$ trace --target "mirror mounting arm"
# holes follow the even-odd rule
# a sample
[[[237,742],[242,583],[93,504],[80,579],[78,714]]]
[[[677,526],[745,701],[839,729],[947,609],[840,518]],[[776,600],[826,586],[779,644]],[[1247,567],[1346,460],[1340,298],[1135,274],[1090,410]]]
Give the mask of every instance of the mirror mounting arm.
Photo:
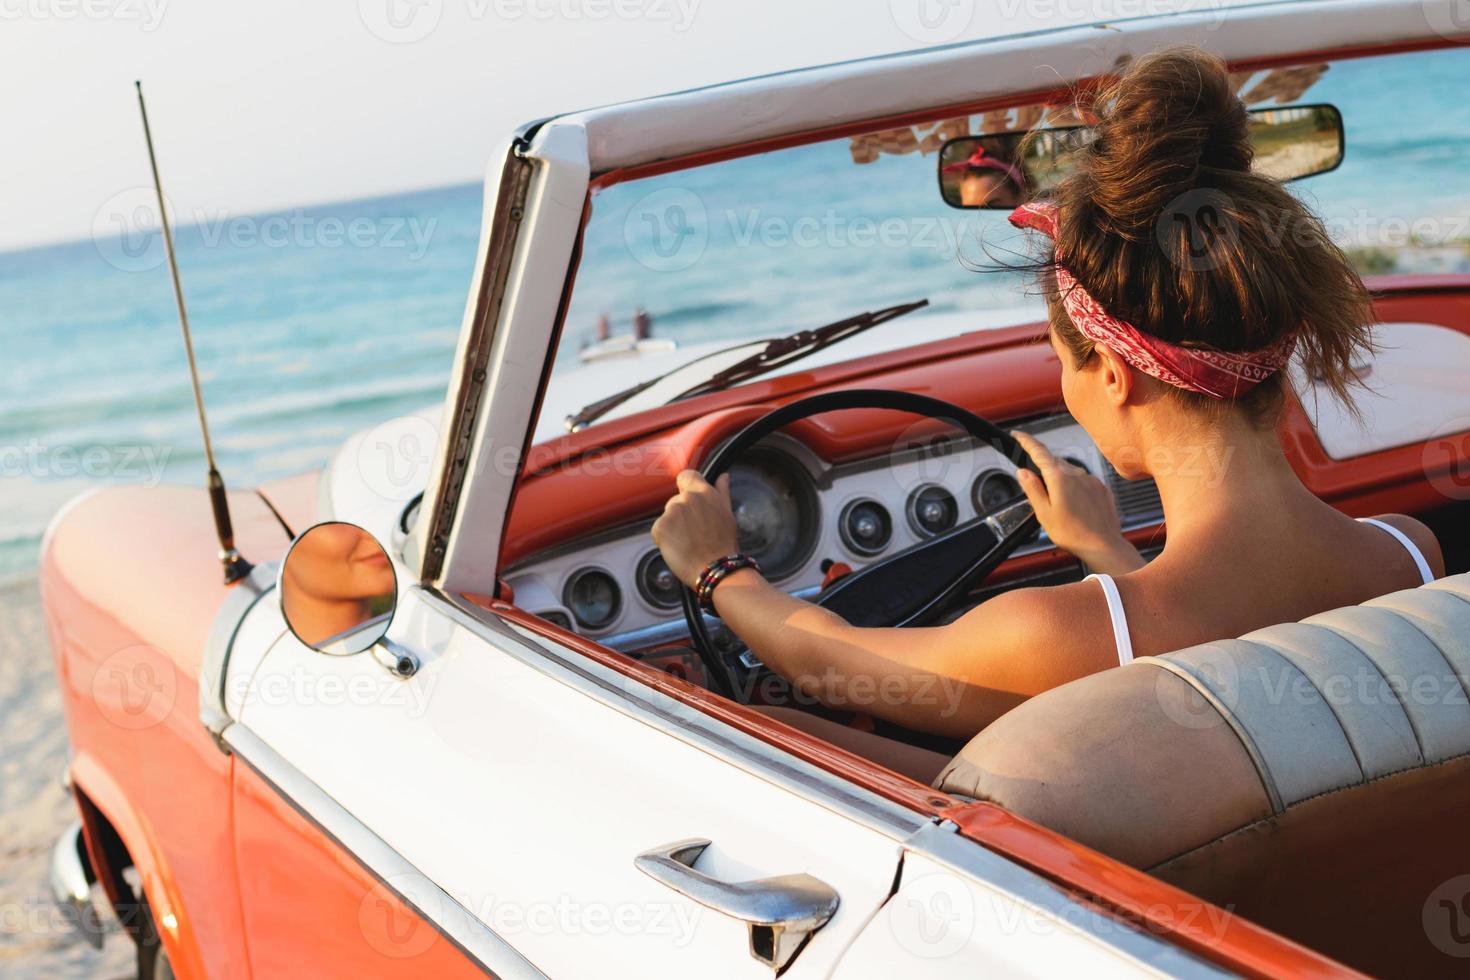
[[[369,649],[372,657],[392,675],[405,680],[414,676],[420,668],[420,662],[417,656],[401,645],[384,636]]]

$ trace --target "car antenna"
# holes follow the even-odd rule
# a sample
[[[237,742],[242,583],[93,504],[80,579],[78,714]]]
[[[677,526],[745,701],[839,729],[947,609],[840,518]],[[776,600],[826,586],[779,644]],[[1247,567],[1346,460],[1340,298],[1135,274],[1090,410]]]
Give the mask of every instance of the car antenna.
[[[234,535],[225,486],[217,467],[213,452],[183,292],[150,129],[140,81],[135,81],[144,133],[159,210],[159,218],[179,316],[208,469],[207,487],[219,544],[219,559],[223,567],[225,585],[231,585],[248,576],[253,566],[241,556],[234,544]]]

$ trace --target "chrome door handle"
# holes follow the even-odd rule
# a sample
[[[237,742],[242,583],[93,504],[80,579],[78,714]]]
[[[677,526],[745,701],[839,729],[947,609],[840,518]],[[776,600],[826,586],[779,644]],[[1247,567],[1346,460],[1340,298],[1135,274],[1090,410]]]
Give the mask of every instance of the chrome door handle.
[[[706,839],[686,839],[644,852],[636,857],[633,864],[642,872],[697,903],[748,924],[751,956],[779,971],[785,967],[808,938],[832,917],[839,905],[839,896],[830,885],[806,873],[777,876],[741,882],[726,882],[693,869],[692,865],[711,842]]]

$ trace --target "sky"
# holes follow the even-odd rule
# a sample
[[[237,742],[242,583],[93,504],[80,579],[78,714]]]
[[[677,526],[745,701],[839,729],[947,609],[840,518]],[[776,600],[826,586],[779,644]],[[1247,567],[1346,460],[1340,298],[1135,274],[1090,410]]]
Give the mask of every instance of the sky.
[[[116,203],[151,185],[132,81],[142,78],[170,208],[184,214],[241,215],[483,179],[492,149],[517,124],[546,115],[775,71],[944,43],[1176,9],[1219,8],[1232,0],[232,0],[0,0],[0,125],[6,158],[0,195],[0,251],[85,238]]]

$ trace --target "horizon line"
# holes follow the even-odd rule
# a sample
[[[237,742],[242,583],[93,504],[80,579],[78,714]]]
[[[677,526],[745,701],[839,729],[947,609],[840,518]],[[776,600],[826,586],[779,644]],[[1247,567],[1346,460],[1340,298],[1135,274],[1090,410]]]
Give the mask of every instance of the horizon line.
[[[299,209],[335,206],[361,202],[382,200],[386,198],[429,193],[472,186],[482,187],[482,181],[475,179],[454,182],[315,201],[308,204],[296,204],[243,211],[230,217],[246,218],[267,217],[288,213]],[[22,253],[66,248],[96,241],[95,234],[85,234],[78,236],[59,239],[44,240],[15,245],[0,245],[0,259]],[[199,228],[204,221],[189,221],[172,225],[176,231],[191,228]]]

